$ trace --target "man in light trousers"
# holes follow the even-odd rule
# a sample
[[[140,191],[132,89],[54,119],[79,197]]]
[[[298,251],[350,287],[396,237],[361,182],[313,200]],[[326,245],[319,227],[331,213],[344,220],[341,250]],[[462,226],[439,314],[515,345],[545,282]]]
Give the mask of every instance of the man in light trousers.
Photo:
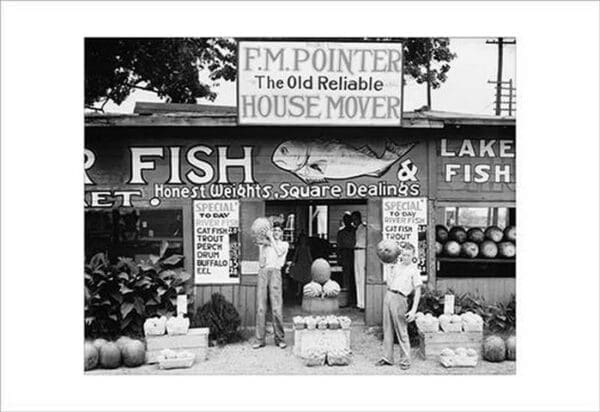
[[[362,221],[362,217],[360,211],[354,211],[351,215],[355,231],[354,262],[354,269],[356,289],[356,299],[357,303],[356,306],[363,312],[365,308],[365,301],[364,297],[365,291],[365,275],[366,253],[366,226]]]
[[[270,300],[272,312],[272,318],[275,344],[283,349],[285,348],[282,309],[282,281],[281,268],[284,266],[289,247],[289,243],[282,240],[283,232],[281,225],[277,222],[273,224],[273,229],[267,232],[267,238],[260,244],[259,269],[257,283],[257,302],[256,325],[256,341],[252,347],[256,350],[265,346],[266,324],[267,294]]]
[[[414,321],[420,299],[422,282],[420,278],[419,270],[413,262],[416,252],[415,247],[408,243],[402,243],[399,261],[393,264],[386,276],[387,291],[384,298],[383,311],[384,353],[382,357],[376,364],[377,366],[394,365],[393,354],[394,334],[397,336],[400,348],[400,366],[403,370],[410,368],[410,342],[407,327],[409,322]],[[408,296],[415,291],[412,308],[408,311]]]

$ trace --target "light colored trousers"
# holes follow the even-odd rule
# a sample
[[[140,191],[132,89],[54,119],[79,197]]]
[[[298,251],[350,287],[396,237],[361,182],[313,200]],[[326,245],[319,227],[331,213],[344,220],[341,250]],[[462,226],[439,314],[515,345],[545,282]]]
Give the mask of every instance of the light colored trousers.
[[[267,295],[269,297],[271,305],[275,344],[284,341],[284,333],[282,315],[282,278],[280,269],[270,268],[260,268],[258,273],[257,286],[257,302],[256,325],[256,339],[261,344],[265,344],[266,326]]]
[[[364,298],[365,290],[365,269],[366,253],[366,249],[354,249],[354,269],[355,277],[356,291],[357,307],[363,309],[365,308],[365,302]]]
[[[410,365],[410,342],[407,328],[408,324],[405,316],[408,311],[408,302],[405,296],[387,291],[384,298],[383,309],[384,355],[384,359],[393,364],[393,355],[394,333],[397,336],[400,348],[400,364],[405,365]]]

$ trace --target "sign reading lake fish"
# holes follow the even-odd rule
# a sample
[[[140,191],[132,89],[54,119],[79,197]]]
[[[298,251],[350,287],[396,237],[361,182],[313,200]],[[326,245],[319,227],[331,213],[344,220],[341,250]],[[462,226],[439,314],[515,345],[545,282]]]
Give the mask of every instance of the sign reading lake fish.
[[[402,113],[402,86],[403,52],[401,43],[293,42],[272,42],[240,41],[238,53],[238,123],[245,125],[344,125],[400,126]]]

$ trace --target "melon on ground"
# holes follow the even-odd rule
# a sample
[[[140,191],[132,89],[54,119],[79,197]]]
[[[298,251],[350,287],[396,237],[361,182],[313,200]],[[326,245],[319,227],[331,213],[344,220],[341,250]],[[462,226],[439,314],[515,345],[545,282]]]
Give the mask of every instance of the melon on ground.
[[[99,358],[100,364],[103,368],[108,369],[113,369],[119,367],[121,362],[121,353],[117,345],[113,342],[109,342],[104,345],[100,348],[99,354]]]
[[[452,240],[447,242],[444,245],[444,253],[448,256],[455,257],[459,256],[459,255],[461,251],[461,247],[459,243],[455,241]]]
[[[109,342],[105,339],[101,338],[98,338],[94,340],[92,344],[93,344],[95,348],[99,351],[101,347],[107,343]]]
[[[395,262],[398,257],[400,253],[400,249],[396,241],[386,239],[378,243],[376,252],[379,258],[383,263],[388,264]]]
[[[485,237],[490,240],[497,243],[501,241],[503,241],[502,240],[504,236],[504,232],[497,226],[489,226],[485,231]]]
[[[487,241],[482,242],[480,246],[480,253],[482,257],[489,258],[494,258],[496,257],[498,253],[498,249],[497,244],[490,240],[485,240]]]
[[[483,343],[483,358],[490,362],[503,362],[506,358],[506,346],[504,340],[498,336],[493,335],[486,338]]]
[[[509,360],[516,360],[516,335],[515,337],[514,335],[507,338],[505,343],[506,345],[506,358]]]
[[[449,238],[461,244],[467,240],[467,234],[463,227],[455,226],[450,229],[449,234]]]
[[[136,367],[141,365],[145,363],[145,346],[143,342],[136,340],[131,339],[126,343],[125,343],[121,350],[122,355],[122,359],[125,366],[130,367]]]
[[[467,239],[470,241],[478,244],[483,242],[485,239],[485,235],[483,230],[479,228],[472,228],[468,230],[467,235]]]
[[[448,230],[445,226],[441,225],[436,225],[436,240],[441,243],[445,243],[448,239]]]
[[[96,348],[93,343],[89,342],[84,342],[84,370],[90,370],[96,368],[98,364],[99,358],[99,354]]]
[[[322,258],[318,258],[312,263],[311,267],[311,271],[312,279],[319,284],[323,284],[329,280],[331,275],[331,268],[330,264],[326,260]]]

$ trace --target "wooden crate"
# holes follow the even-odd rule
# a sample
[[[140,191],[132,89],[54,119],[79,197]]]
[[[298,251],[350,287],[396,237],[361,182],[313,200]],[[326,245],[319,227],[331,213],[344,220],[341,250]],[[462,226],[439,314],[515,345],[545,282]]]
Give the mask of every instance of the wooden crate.
[[[317,346],[322,347],[324,346],[333,349],[350,349],[351,329],[294,329],[294,345],[293,352],[296,356],[305,357],[308,351],[313,347]]]
[[[302,305],[302,311],[310,314],[321,315],[328,315],[333,314],[338,312],[339,306],[338,297],[313,297],[303,296]]]
[[[471,348],[477,351],[478,357],[481,357],[481,353],[483,336],[483,332],[452,332],[448,333],[442,332],[419,332],[420,342],[420,354],[425,359],[438,359],[441,352],[444,348],[456,349],[460,347],[467,349]]]
[[[180,350],[185,350],[196,354],[196,361],[203,361],[207,359],[209,328],[190,328],[187,335],[176,335],[146,336],[146,363],[157,363],[157,358],[161,351],[165,349]]]

